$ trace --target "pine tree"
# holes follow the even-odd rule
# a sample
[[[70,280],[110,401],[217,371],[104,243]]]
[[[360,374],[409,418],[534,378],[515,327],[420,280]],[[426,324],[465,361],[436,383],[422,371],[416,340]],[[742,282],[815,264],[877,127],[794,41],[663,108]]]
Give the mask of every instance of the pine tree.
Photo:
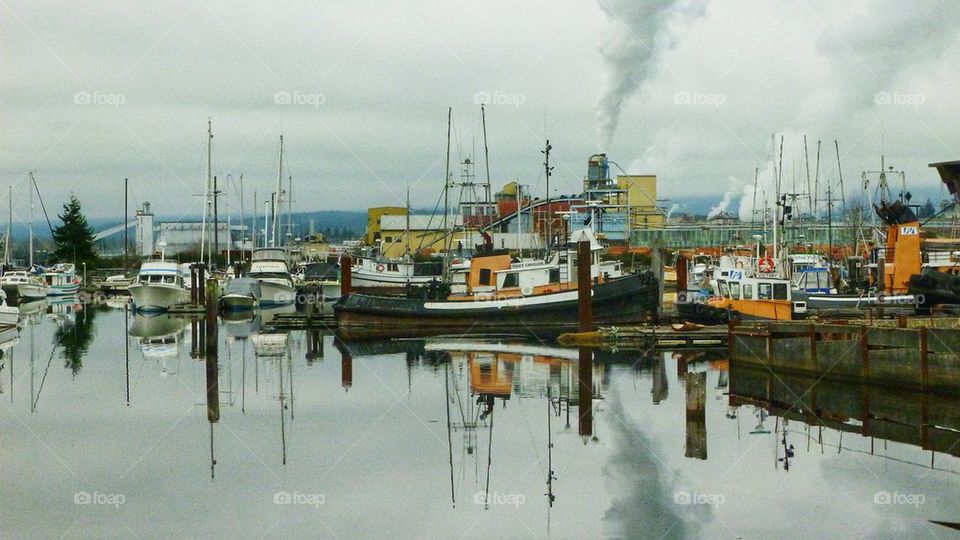
[[[53,235],[55,245],[54,254],[58,262],[71,262],[78,265],[85,263],[89,266],[94,266],[97,259],[94,242],[94,233],[82,211],[80,201],[75,195],[71,195],[70,200],[63,205],[63,214],[58,216],[63,224],[55,228]]]

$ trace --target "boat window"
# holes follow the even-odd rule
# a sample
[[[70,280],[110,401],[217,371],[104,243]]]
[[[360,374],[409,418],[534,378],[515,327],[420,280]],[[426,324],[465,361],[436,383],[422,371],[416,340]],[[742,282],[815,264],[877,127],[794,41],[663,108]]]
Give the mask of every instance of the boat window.
[[[507,273],[504,278],[503,287],[518,287],[518,273]]]
[[[481,268],[479,274],[479,285],[491,285],[491,270],[488,268]]]
[[[788,298],[787,292],[788,288],[786,283],[774,283],[773,286],[773,296],[775,300],[787,300]]]
[[[753,300],[753,286],[750,284],[743,284],[742,289],[742,298],[745,300]]]
[[[549,272],[549,283],[560,283],[560,268],[552,268]]]
[[[757,298],[763,300],[772,298],[772,285],[769,283],[758,283],[758,293]]]
[[[729,284],[730,294],[731,299],[740,299],[740,292],[741,286],[740,282],[730,282]]]
[[[388,266],[388,270],[393,272],[397,272],[398,270],[398,265],[395,263],[389,263]]]
[[[729,298],[729,290],[726,282],[724,281],[718,281],[718,283],[720,294],[723,297]]]

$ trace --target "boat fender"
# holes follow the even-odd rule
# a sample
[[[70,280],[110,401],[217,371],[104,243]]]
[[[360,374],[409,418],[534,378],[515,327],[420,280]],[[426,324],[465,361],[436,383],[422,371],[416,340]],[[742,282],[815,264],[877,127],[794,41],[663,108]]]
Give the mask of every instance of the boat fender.
[[[378,264],[376,268],[377,272],[383,273],[381,272],[383,272],[385,268],[383,264]]]

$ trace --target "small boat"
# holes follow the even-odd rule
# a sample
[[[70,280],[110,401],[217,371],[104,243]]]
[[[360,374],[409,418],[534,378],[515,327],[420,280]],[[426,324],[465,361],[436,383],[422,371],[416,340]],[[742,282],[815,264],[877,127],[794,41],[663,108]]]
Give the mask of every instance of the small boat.
[[[226,285],[224,292],[221,297],[221,304],[224,310],[233,311],[253,310],[259,306],[261,297],[260,282],[256,279],[248,277],[243,277],[230,280]]]
[[[6,293],[0,290],[0,329],[10,328],[19,326],[20,320],[20,311],[18,307],[9,306],[6,301]]]
[[[187,303],[190,299],[190,290],[186,288],[182,274],[176,262],[159,260],[161,261],[145,261],[142,265],[138,274],[134,281],[128,288],[133,300],[136,310],[141,312],[164,311],[174,304]]]
[[[681,323],[675,323],[671,324],[672,331],[681,332],[698,331],[703,329],[704,325],[688,321]]]
[[[76,274],[75,265],[71,263],[59,263],[44,271],[40,275],[43,283],[48,287],[48,296],[69,296],[77,294],[80,288],[81,280]]]
[[[341,291],[339,279],[340,275],[340,266],[335,263],[319,262],[305,264],[302,271],[302,283],[306,290],[316,294],[317,312],[322,316],[333,316],[333,305],[340,299]]]
[[[12,271],[4,274],[0,279],[0,285],[10,301],[23,302],[47,297],[48,291],[47,287],[36,277],[32,274],[26,271]]]
[[[398,260],[358,257],[354,261],[351,271],[351,283],[353,287],[360,289],[388,289],[396,291],[402,290],[409,285],[417,286],[427,284],[432,281],[441,279],[439,273],[428,272],[421,274],[415,263],[408,257]]]
[[[260,248],[253,251],[251,258],[251,266],[247,276],[258,281],[260,286],[260,307],[293,304],[296,299],[296,290],[289,270],[287,250],[280,248]]]

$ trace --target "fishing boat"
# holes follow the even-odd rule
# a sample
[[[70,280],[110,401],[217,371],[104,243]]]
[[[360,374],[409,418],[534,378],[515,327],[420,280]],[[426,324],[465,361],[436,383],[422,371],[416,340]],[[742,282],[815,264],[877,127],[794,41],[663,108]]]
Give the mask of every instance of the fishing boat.
[[[296,298],[296,292],[288,265],[288,251],[282,248],[260,248],[253,251],[251,258],[251,266],[247,276],[258,281],[260,288],[260,307],[293,304]]]
[[[427,273],[419,276],[417,267],[411,258],[407,257],[397,260],[363,257],[358,257],[354,261],[351,271],[352,286],[357,288],[392,289],[399,292],[409,285],[416,286],[423,285],[435,280],[441,279],[438,273]]]
[[[253,278],[249,277],[242,277],[228,281],[221,297],[221,305],[225,311],[236,311],[253,310],[259,306],[261,297],[260,282]]]
[[[10,301],[17,302],[24,302],[37,299],[46,298],[48,294],[48,288],[34,275],[26,271],[12,271],[4,274],[0,279],[0,285]]]
[[[546,260],[513,262],[508,254],[482,248],[474,255],[466,275],[467,291],[463,294],[451,294],[442,298],[410,298],[378,296],[349,292],[333,306],[341,329],[384,334],[401,334],[432,329],[487,329],[498,328],[522,329],[571,327],[576,325],[578,317],[576,242],[581,239],[589,241],[591,248],[592,306],[594,322],[601,324],[636,322],[648,319],[657,304],[658,287],[652,274],[623,274],[620,262],[599,260],[602,247],[591,229],[582,229],[572,233],[565,249],[554,251]]]
[[[137,276],[134,281],[128,288],[133,300],[136,310],[141,312],[164,311],[173,305],[190,302],[190,291],[176,262],[161,260],[156,261],[146,261],[142,264]]]
[[[75,264],[69,263],[58,263],[52,267],[44,270],[40,275],[41,280],[48,290],[48,296],[69,296],[76,295],[80,289],[81,279],[76,274]]]

